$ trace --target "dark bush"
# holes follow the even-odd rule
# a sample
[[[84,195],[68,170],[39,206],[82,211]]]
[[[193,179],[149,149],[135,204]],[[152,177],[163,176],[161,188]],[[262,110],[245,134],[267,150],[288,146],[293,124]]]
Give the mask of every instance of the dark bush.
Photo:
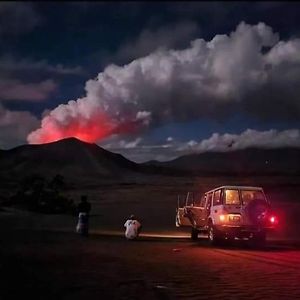
[[[62,195],[62,193],[65,187],[64,177],[58,174],[49,181],[39,175],[34,175],[26,178],[20,185],[15,195],[10,198],[10,204],[18,206],[32,211],[44,213],[49,214],[60,214],[67,213],[72,214],[76,211],[76,207],[72,199],[70,199]]]

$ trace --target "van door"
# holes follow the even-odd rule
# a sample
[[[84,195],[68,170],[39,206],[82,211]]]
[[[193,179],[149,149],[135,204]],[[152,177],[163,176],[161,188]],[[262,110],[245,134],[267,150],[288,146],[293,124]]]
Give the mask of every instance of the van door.
[[[212,202],[212,198],[213,194],[214,193],[210,192],[208,194],[207,192],[205,204],[203,211],[203,216],[201,221],[201,225],[202,227],[206,226],[208,221],[208,216],[209,218]]]
[[[206,198],[207,197],[206,194],[203,194],[200,199],[199,203],[198,212],[199,217],[197,223],[198,221],[198,226],[201,227],[202,227],[204,222],[203,221],[205,208]]]
[[[178,195],[177,198],[176,218],[176,227],[192,226],[191,225],[191,223],[189,219],[186,215],[186,204],[188,201],[188,194],[186,198],[182,195]]]
[[[214,221],[219,220],[219,216],[223,213],[222,196],[222,190],[220,189],[216,190],[215,190],[213,194],[212,206],[213,206],[211,210],[211,216]]]
[[[189,209],[189,216],[190,220],[194,227],[200,227],[201,225],[201,223],[203,207],[201,207],[201,195],[198,193],[193,193],[193,203],[191,207]]]

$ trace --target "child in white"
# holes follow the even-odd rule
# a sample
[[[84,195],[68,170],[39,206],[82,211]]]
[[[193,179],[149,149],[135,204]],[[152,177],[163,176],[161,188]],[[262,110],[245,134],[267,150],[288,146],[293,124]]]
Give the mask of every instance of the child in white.
[[[125,222],[124,227],[126,228],[125,235],[126,238],[131,240],[137,238],[140,232],[141,226],[140,222],[136,220],[134,215],[131,215],[129,219]]]

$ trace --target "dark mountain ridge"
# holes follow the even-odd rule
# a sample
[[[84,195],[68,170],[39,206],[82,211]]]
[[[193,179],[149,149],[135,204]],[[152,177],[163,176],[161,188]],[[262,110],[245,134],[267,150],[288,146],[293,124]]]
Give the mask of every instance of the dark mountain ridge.
[[[33,174],[40,174],[46,177],[52,176],[56,174],[60,174],[68,178],[74,179],[83,181],[88,178],[100,178],[113,179],[120,178],[126,174],[130,173],[134,173],[138,171],[138,165],[128,160],[119,154],[112,153],[103,149],[95,144],[86,143],[74,138],[68,138],[56,142],[38,145],[23,145],[10,150],[5,150],[0,153],[0,176],[12,179],[19,178]]]
[[[270,175],[281,174],[300,175],[300,148],[287,148],[268,149],[252,148],[227,152],[208,152],[196,154],[192,154],[179,157],[171,161],[163,162],[153,161],[143,164],[176,170],[181,170],[185,172],[190,172],[194,174],[231,174],[236,175],[259,174],[266,174]]]
[[[52,143],[37,145],[24,145],[8,150],[0,150],[0,179],[2,186],[8,182],[17,182],[33,174],[38,174],[46,178],[50,178],[58,174],[64,176],[66,180],[79,185],[95,185],[107,182],[132,183],[150,180],[146,175],[191,176],[237,176],[260,175],[300,175],[300,148],[264,149],[253,148],[228,152],[208,152],[183,156],[168,162],[151,162],[140,164],[135,163],[118,154],[108,151],[95,144],[83,142],[75,138],[69,138]]]

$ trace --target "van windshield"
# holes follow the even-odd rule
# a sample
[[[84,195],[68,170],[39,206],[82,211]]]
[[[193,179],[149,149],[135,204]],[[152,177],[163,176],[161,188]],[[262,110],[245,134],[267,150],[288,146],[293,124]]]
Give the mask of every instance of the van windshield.
[[[266,199],[264,193],[262,191],[252,190],[243,190],[241,191],[242,201],[243,205],[246,205],[253,200],[261,200],[266,201]]]

